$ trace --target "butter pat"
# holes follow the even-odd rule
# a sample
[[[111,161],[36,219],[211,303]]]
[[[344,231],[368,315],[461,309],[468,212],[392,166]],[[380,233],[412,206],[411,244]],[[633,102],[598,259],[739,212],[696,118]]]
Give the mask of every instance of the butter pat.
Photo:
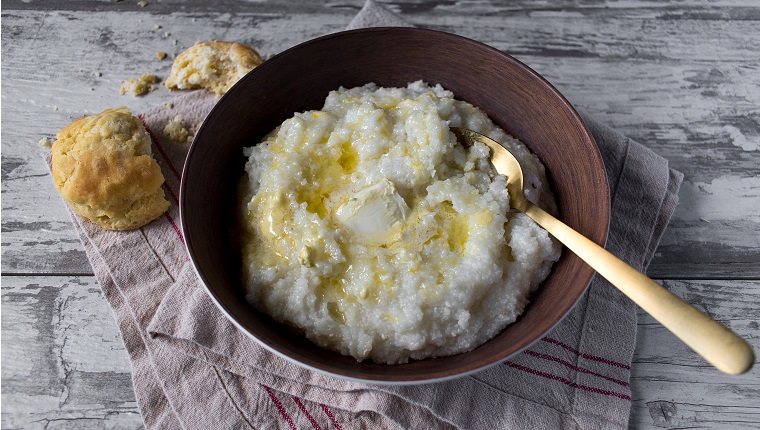
[[[384,179],[379,182],[364,188],[348,201],[340,206],[335,213],[335,218],[352,233],[360,242],[377,242],[384,243],[391,239],[393,235],[403,224],[408,217],[411,211],[405,201],[397,192],[393,183],[389,179]]]

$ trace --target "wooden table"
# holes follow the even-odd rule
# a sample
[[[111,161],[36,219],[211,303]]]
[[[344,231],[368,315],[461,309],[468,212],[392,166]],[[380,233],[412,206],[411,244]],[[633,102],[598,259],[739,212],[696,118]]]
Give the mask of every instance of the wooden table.
[[[307,1],[267,0],[257,2],[153,0],[140,7],[136,1],[78,0],[71,1],[5,0],[2,12],[2,428],[139,428],[142,424],[131,387],[130,366],[118,331],[64,207],[53,186],[37,141],[52,136],[74,118],[124,104],[137,113],[171,98],[164,87],[142,98],[118,95],[122,80],[148,73],[167,77],[172,57],[197,41],[215,39],[247,42],[266,56],[314,37],[343,29],[363,4],[363,0],[320,3]],[[760,9],[754,0],[589,2],[581,0],[500,2],[496,1],[399,0],[385,4],[419,26],[458,33],[484,42],[517,57],[550,80],[575,106],[614,127],[670,160],[671,166],[685,173],[679,205],[647,274],[748,339],[760,352],[760,19]],[[760,428],[760,367],[740,377],[722,376],[646,315],[640,313],[632,379],[632,428]],[[171,58],[159,61],[155,51],[167,51]]]

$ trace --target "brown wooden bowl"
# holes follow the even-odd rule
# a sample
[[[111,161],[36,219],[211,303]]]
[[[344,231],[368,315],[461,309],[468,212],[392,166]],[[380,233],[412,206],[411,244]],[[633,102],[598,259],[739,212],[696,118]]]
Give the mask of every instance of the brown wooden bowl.
[[[459,36],[431,30],[404,28],[376,28],[342,32],[308,41],[272,57],[238,82],[215,106],[195,136],[182,176],[180,205],[182,228],[191,260],[212,299],[233,323],[267,348],[296,363],[331,375],[368,382],[409,383],[438,380],[467,374],[501,362],[537,341],[567,314],[586,289],[594,271],[566,249],[519,319],[495,338],[469,352],[453,356],[425,359],[401,365],[382,365],[345,356],[320,348],[250,306],[245,300],[241,278],[241,251],[235,244],[236,186],[244,171],[243,147],[252,145],[296,112],[321,108],[329,91],[373,82],[384,87],[403,86],[418,79],[450,89],[456,97],[480,108],[499,126],[526,144],[545,164],[559,207],[560,219],[601,245],[606,241],[610,211],[609,189],[603,163],[591,134],[569,102],[547,81],[519,61],[487,45]]]

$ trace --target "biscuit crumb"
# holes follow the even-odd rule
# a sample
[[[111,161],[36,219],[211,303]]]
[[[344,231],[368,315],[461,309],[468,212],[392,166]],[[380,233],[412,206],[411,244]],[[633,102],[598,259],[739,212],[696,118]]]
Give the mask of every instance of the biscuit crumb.
[[[164,104],[167,108],[172,109],[174,108],[174,103],[172,102],[164,102]]]
[[[155,24],[154,26],[154,30],[155,29],[157,30],[162,28],[163,27],[159,24]]]
[[[156,55],[158,59],[162,60],[166,58],[167,57],[167,53],[163,51],[157,51]]]
[[[190,132],[182,124],[182,120],[181,116],[177,115],[173,119],[169,121],[163,129],[163,133],[170,139],[177,142],[186,142],[190,136]]]
[[[148,6],[149,2],[145,0],[141,0],[137,2],[137,6],[142,7]]]
[[[246,74],[264,61],[253,48],[243,44],[233,42],[212,41],[208,42],[199,42],[178,55],[175,58],[170,75],[164,84],[171,89],[188,89],[205,88],[218,94],[222,95]]]
[[[39,146],[47,148],[51,148],[54,141],[55,140],[48,137],[43,137],[38,143]]]
[[[102,77],[102,73],[98,71],[94,72],[93,71],[93,76],[98,77]]]
[[[124,81],[121,86],[119,92],[122,95],[128,92],[133,96],[140,96],[155,90],[155,88],[152,84],[159,82],[157,75],[147,74],[137,78],[130,78]]]

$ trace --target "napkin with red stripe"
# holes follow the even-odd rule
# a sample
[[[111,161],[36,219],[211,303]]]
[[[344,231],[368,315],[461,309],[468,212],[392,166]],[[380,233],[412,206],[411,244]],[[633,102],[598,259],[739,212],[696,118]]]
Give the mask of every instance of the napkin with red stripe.
[[[200,124],[217,100],[214,95],[194,91],[140,115],[152,136],[155,156],[166,178],[164,189],[172,207],[161,218],[135,231],[117,232],[103,230],[71,214],[104,295],[113,310],[132,363],[135,394],[147,428],[229,429],[246,428],[266,429],[529,428],[533,429],[626,428],[631,407],[630,368],[635,342],[636,323],[635,306],[602,278],[596,277],[578,304],[558,326],[526,351],[488,370],[447,382],[406,386],[386,386],[349,382],[312,372],[273,355],[234,327],[208,298],[189,262],[178,222],[178,189],[188,144],[175,142],[163,134],[164,126],[178,115],[185,124]],[[645,270],[675,207],[682,175],[670,169],[666,160],[611,129],[585,118],[604,158],[612,194],[612,216],[607,248],[640,270]],[[409,26],[401,18],[369,0],[348,27]]]

